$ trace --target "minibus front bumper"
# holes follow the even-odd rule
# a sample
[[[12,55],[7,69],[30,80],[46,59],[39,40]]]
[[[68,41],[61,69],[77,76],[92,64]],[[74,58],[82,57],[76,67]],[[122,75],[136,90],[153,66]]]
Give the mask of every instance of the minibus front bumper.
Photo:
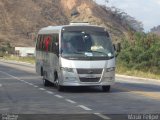
[[[73,72],[64,72],[63,70],[62,76],[60,81],[60,85],[63,86],[101,86],[110,85],[114,85],[115,81],[115,71],[104,72],[104,69],[102,74],[85,74],[81,75],[79,74],[75,74],[75,72],[71,73]]]

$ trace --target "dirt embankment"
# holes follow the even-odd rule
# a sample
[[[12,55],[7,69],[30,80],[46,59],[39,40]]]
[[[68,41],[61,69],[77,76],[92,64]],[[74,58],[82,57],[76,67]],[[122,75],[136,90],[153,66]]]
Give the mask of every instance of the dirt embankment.
[[[118,39],[119,39],[119,37],[124,35],[126,31],[126,29],[115,20],[111,17],[110,13],[108,12],[91,0],[0,0],[0,45],[2,46],[6,44],[7,42],[11,43],[12,46],[34,46],[34,40],[32,40],[32,37],[40,28],[52,25],[60,25],[67,24],[71,21],[79,21],[90,22],[91,24],[98,25],[105,27],[106,27],[111,34],[114,41]],[[77,16],[73,16],[71,17],[72,12],[75,12],[76,10],[79,14]]]

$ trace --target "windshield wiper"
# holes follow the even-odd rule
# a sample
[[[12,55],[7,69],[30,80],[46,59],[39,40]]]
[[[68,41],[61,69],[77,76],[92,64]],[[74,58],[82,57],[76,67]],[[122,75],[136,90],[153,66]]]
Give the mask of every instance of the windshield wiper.
[[[99,53],[103,54],[107,56],[108,56],[108,54],[100,51],[88,51],[86,52],[90,52],[94,53],[92,52]]]
[[[84,54],[84,52],[72,52],[75,54]]]

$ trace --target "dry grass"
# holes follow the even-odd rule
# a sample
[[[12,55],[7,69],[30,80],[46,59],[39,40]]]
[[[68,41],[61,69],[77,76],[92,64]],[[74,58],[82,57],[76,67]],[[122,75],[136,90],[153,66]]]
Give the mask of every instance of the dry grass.
[[[10,56],[6,56],[2,58],[5,60],[10,60],[14,61],[23,62],[34,64],[35,64],[35,58],[33,57],[24,57]]]
[[[145,72],[138,70],[130,69],[120,64],[117,64],[116,72],[117,74],[121,74],[131,76],[141,77],[146,78],[155,79],[159,79],[160,81],[160,75],[149,72]]]

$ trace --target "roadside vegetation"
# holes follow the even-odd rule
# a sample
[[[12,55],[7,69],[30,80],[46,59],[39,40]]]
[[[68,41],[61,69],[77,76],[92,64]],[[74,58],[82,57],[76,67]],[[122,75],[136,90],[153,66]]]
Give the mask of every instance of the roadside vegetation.
[[[35,62],[35,58],[33,57],[19,57],[17,53],[15,52],[14,47],[11,46],[9,42],[5,42],[4,44],[0,45],[0,59],[6,60],[10,60],[14,61],[23,62],[34,64]]]
[[[134,76],[138,76],[147,78],[160,79],[160,37],[157,36],[157,35],[149,33],[148,34],[142,33],[133,33],[128,39],[126,38],[122,40],[121,47],[121,51],[118,56],[117,59],[117,73],[122,74],[124,74]]]
[[[24,62],[28,63],[35,64],[35,57],[21,57],[10,55],[5,55],[3,58],[3,60],[10,60],[20,62]]]

